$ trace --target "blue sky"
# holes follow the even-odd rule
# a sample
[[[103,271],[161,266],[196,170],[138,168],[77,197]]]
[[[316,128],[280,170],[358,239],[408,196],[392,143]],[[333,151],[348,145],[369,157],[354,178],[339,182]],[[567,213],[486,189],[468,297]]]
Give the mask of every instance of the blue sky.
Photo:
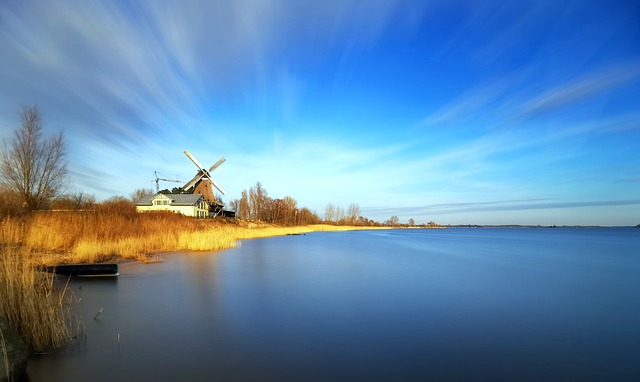
[[[394,215],[421,223],[432,220],[444,224],[574,224],[637,225],[640,221],[640,3],[631,1],[331,1],[6,1],[0,2],[0,138],[10,138],[22,106],[36,104],[43,113],[46,131],[65,131],[72,188],[91,193],[102,199],[151,187],[154,170],[187,182],[197,170],[182,153],[186,148],[207,167],[223,156],[228,160],[214,172],[214,178],[227,192],[224,202],[236,198],[259,180],[274,199],[288,195],[322,215],[328,202],[345,208],[355,201],[365,216],[382,221]]]

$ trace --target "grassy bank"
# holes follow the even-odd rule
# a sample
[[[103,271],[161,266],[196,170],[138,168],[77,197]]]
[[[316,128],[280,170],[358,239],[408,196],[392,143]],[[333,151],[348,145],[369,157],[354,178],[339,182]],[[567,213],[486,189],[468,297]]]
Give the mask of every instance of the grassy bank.
[[[89,263],[109,261],[119,258],[149,261],[153,254],[172,251],[198,251],[226,249],[235,246],[238,240],[308,232],[357,229],[363,227],[353,227],[322,225],[284,227],[239,220],[223,220],[195,219],[171,213],[157,213],[141,214],[134,212],[114,212],[108,213],[92,211],[84,212],[43,212],[20,218],[4,218],[0,223],[0,244],[10,247],[20,248],[26,253],[30,254],[31,260],[39,264],[52,265],[64,263]]]

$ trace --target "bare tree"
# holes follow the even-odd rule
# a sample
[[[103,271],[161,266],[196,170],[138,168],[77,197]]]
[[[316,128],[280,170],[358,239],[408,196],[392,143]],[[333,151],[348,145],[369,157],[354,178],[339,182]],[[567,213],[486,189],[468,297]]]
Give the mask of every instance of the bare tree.
[[[317,224],[321,222],[321,220],[316,214],[305,207],[304,207],[298,212],[297,217],[297,224],[300,225]]]
[[[20,114],[21,118],[21,128],[15,131],[13,139],[10,143],[4,142],[4,149],[0,155],[0,176],[7,187],[15,191],[21,196],[24,207],[29,210],[34,210],[42,208],[60,191],[66,179],[67,169],[65,158],[65,147],[62,131],[50,138],[45,139],[42,134],[42,116],[36,106],[23,108]]]
[[[262,186],[259,181],[254,185],[256,186],[250,188],[249,193],[249,201],[251,206],[252,214],[252,219],[259,220],[266,220],[266,216],[268,213],[267,209],[268,199],[268,194],[266,190]]]
[[[392,217],[384,222],[385,225],[390,226],[395,226],[399,225],[399,220],[398,216],[394,215]]]
[[[348,208],[347,216],[347,220],[349,224],[355,225],[360,215],[360,208],[358,204],[356,203],[351,203]]]
[[[53,200],[52,204],[52,208],[56,210],[89,210],[94,208],[96,204],[96,199],[94,195],[85,193],[84,191],[78,190],[73,192],[60,196]]]
[[[297,201],[293,198],[289,196],[285,196],[283,199],[284,209],[283,224],[288,225],[292,225],[296,224],[295,219],[298,211],[297,208]]]
[[[325,222],[329,223],[337,221],[336,220],[336,214],[337,216],[336,210],[336,206],[331,203],[330,203],[326,205],[325,210],[325,214],[324,218]]]
[[[131,201],[135,202],[144,196],[150,195],[154,195],[155,193],[154,189],[148,188],[140,188],[138,189],[137,189],[130,195]]]
[[[229,205],[234,212],[236,213],[236,217],[239,217],[241,200],[239,199],[233,199],[233,200],[229,202]]]
[[[95,195],[86,193],[83,191],[79,190],[70,194],[73,201],[77,209],[90,209],[94,207],[96,203],[96,199]]]
[[[336,212],[336,216],[335,220],[337,224],[343,225],[344,223],[344,208],[340,206],[337,206],[335,210]]]
[[[241,198],[239,204],[239,211],[236,211],[239,217],[243,219],[251,219],[252,217],[251,205],[250,205],[248,193],[246,189],[244,190],[243,190],[241,194]]]

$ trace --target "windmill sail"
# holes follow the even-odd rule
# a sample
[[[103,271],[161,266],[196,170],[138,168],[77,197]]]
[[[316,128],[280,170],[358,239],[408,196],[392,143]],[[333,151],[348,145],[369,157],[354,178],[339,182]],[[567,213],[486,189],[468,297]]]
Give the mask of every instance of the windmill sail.
[[[196,188],[193,193],[199,193],[205,196],[205,198],[210,202],[217,202],[212,189],[214,186],[223,196],[225,193],[221,186],[216,183],[212,178],[210,173],[219,167],[225,161],[224,157],[219,159],[215,164],[211,166],[209,170],[203,167],[197,159],[186,149],[184,153],[194,164],[198,169],[197,173],[190,181],[186,183],[183,189],[188,190],[195,185]]]

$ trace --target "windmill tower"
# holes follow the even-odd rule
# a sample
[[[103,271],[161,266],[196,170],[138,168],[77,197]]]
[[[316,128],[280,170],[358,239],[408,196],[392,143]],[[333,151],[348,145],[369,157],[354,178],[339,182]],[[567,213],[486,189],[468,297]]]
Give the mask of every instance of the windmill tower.
[[[204,196],[205,200],[209,203],[210,211],[216,215],[222,212],[223,205],[216,199],[213,189],[214,187],[223,195],[225,194],[224,190],[213,180],[210,173],[220,166],[225,160],[225,158],[221,158],[213,165],[208,170],[201,165],[197,160],[189,151],[185,150],[184,153],[197,167],[198,171],[192,179],[184,185],[183,190],[188,193],[190,189],[195,186],[193,194],[200,194]]]

